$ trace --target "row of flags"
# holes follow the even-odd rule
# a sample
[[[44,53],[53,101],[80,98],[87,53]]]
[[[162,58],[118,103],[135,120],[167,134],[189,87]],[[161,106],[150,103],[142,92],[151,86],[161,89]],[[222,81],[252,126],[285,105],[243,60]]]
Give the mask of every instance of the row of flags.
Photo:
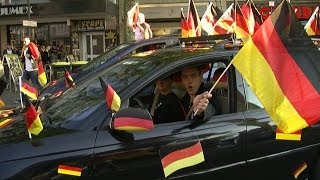
[[[236,4],[232,3],[226,10],[223,14],[217,13],[218,8],[214,6],[212,2],[209,3],[205,12],[200,20],[199,16],[194,3],[193,0],[189,0],[189,5],[187,13],[187,17],[185,17],[183,13],[183,9],[181,9],[181,35],[183,38],[188,37],[196,37],[201,36],[201,29],[205,31],[209,35],[215,35],[224,34],[235,33],[237,38],[247,42],[250,37],[255,33],[262,24],[263,20],[261,15],[252,0],[249,0],[244,4],[240,7],[238,3]],[[319,6],[314,11],[305,27],[306,30],[309,35],[320,35],[319,14]]]

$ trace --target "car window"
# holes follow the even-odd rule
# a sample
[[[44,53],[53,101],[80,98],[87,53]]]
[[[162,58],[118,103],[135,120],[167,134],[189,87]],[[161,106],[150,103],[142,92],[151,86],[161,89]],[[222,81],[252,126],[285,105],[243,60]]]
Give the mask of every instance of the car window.
[[[114,56],[120,52],[124,49],[131,45],[132,44],[128,43],[126,44],[122,44],[106,52],[102,55],[90,61],[85,65],[84,65],[78,69],[81,71],[84,71],[94,69],[98,67],[100,65],[106,62],[110,57]]]
[[[98,75],[80,84],[73,90],[69,90],[59,97],[52,101],[44,108],[47,115],[54,124],[68,127],[71,121],[86,120],[90,120],[91,113],[100,106],[105,103],[104,94],[102,90],[98,76],[102,77],[105,81],[111,85],[116,92],[119,92],[135,81],[144,76],[148,73],[150,69],[155,69],[159,66],[159,62],[149,61],[142,61],[138,59],[132,58],[118,63],[113,66],[102,72]]]

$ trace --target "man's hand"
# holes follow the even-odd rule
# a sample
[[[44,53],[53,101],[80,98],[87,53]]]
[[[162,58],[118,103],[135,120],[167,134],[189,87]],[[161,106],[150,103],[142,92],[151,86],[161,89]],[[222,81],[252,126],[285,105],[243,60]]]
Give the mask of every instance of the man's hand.
[[[194,98],[193,103],[194,111],[197,111],[197,115],[200,115],[200,117],[208,106],[209,102],[209,100],[208,99],[212,97],[212,94],[209,94],[207,90],[206,92],[202,93],[203,94],[198,95]]]

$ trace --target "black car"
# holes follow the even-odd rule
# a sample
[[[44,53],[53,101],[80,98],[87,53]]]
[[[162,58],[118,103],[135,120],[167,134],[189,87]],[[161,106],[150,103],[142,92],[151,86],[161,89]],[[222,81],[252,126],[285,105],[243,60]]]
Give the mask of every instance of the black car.
[[[201,142],[205,162],[175,171],[166,178],[175,179],[295,179],[294,175],[304,162],[308,167],[298,176],[302,179],[308,179],[319,176],[320,142],[320,125],[316,124],[302,130],[301,141],[276,140],[276,126],[239,72],[231,65],[227,72],[227,87],[220,86],[221,89],[215,89],[216,97],[222,107],[222,113],[200,121],[194,120],[174,121],[170,123],[154,124],[154,128],[149,131],[116,131],[112,125],[112,121],[117,120],[118,114],[139,115],[150,119],[148,108],[151,102],[146,100],[147,96],[154,93],[155,83],[158,79],[166,77],[173,74],[177,75],[182,68],[196,66],[211,67],[206,69],[204,83],[209,87],[212,83],[211,77],[217,69],[226,67],[238,51],[238,47],[225,44],[226,49],[211,47],[186,47],[158,50],[144,56],[131,56],[82,80],[74,90],[69,90],[57,97],[48,97],[39,104],[43,112],[40,117],[44,125],[44,129],[41,133],[30,140],[26,131],[26,126],[22,115],[15,117],[15,122],[0,130],[1,137],[0,154],[0,179],[63,179],[71,176],[58,173],[59,166],[77,167],[81,172],[81,177],[102,176],[106,179],[161,179],[165,178],[160,156],[163,149],[184,143],[193,142]],[[104,94],[99,81],[99,77],[105,80],[117,93],[121,98],[122,104],[119,112],[113,113],[107,108]],[[179,93],[183,93],[178,79],[173,86]],[[220,90],[226,92],[219,94]]]
[[[179,37],[175,36],[164,36],[162,37],[157,37],[150,39],[145,40],[138,42],[130,42],[121,44],[90,61],[86,64],[77,69],[72,72],[72,77],[76,84],[86,77],[86,76],[90,76],[91,72],[95,72],[108,67],[120,59],[138,53],[153,50],[166,48],[170,48],[179,45],[180,41],[179,42]],[[42,94],[53,93],[61,90],[62,91],[66,90],[64,78],[60,78],[56,84],[48,87],[41,91]]]

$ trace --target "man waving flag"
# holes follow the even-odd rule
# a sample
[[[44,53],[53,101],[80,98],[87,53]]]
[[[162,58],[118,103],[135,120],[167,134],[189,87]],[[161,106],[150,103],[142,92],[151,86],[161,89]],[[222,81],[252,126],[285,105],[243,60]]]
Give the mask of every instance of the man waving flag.
[[[307,35],[287,0],[283,0],[271,15],[261,26],[248,42],[240,50],[233,60],[234,66],[240,71],[264,106],[267,112],[280,130],[286,133],[292,133],[304,128],[315,123],[320,120],[320,51],[316,48],[311,40]]]

